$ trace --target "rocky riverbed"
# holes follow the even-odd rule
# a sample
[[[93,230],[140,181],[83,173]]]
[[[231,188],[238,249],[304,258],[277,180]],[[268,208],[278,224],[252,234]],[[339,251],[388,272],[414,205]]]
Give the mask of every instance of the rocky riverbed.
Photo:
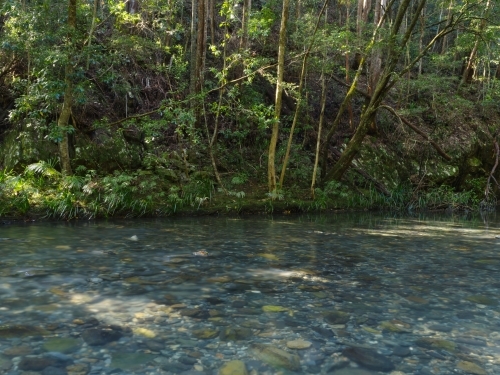
[[[500,284],[500,242],[490,224],[459,222],[450,219],[430,220],[372,218],[340,220],[336,217],[318,220],[301,218],[261,219],[195,219],[126,221],[109,223],[12,225],[1,228],[0,249],[0,373],[9,375],[194,374],[307,374],[360,375],[390,374],[440,375],[463,374],[490,375],[500,374],[500,310],[498,303]]]

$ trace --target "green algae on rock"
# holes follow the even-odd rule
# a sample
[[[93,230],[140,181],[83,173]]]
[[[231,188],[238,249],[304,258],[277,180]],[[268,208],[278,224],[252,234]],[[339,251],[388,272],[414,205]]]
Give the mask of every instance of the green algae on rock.
[[[266,305],[262,307],[262,309],[264,312],[273,313],[284,312],[289,311],[289,309],[281,306],[271,305]]]
[[[244,362],[240,360],[233,360],[224,364],[219,370],[218,375],[248,375],[248,371],[247,370]]]
[[[488,375],[488,373],[482,368],[476,364],[472,362],[464,361],[460,361],[457,365],[458,368],[467,373],[477,375]]]
[[[74,338],[66,337],[68,338],[60,337],[54,337],[48,339],[43,345],[43,350],[50,352],[58,352],[66,354],[72,353],[78,350],[78,349],[82,343],[80,340]]]
[[[16,324],[18,325],[0,325],[0,338],[18,338],[36,336],[46,336],[50,334],[50,332],[40,327],[28,325]]]
[[[220,331],[207,328],[206,329],[202,329],[196,330],[193,331],[193,336],[199,339],[212,339],[218,336]]]
[[[247,339],[252,336],[253,332],[250,328],[240,327],[226,327],[221,331],[220,338],[221,341],[234,341],[243,340]]]
[[[494,299],[487,296],[481,295],[472,295],[465,298],[468,301],[478,304],[490,306],[494,306],[498,305],[498,301]]]
[[[258,359],[274,367],[280,368],[284,368],[292,371],[296,371],[300,370],[300,358],[296,354],[292,354],[276,347],[270,345],[260,344],[253,344],[250,348],[251,353]]]
[[[436,338],[421,338],[417,340],[416,341],[416,345],[427,349],[443,349],[448,351],[453,352],[456,350],[456,344],[453,342],[447,340]]]

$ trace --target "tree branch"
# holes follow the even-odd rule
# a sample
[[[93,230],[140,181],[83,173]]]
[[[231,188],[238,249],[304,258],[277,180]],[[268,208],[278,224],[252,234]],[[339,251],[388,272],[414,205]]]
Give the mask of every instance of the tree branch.
[[[426,134],[417,127],[411,123],[406,119],[398,115],[395,110],[391,107],[387,105],[380,105],[379,108],[383,108],[387,110],[397,117],[400,121],[401,122],[405,124],[409,127],[415,132],[421,136],[433,146],[440,156],[441,155],[446,161],[451,161],[452,159],[441,147]]]

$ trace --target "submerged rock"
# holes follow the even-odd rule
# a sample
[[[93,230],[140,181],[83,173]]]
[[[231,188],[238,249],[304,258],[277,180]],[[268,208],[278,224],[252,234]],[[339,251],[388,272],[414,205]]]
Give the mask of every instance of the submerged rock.
[[[285,351],[276,347],[270,345],[258,344],[253,344],[250,348],[251,353],[258,359],[274,367],[283,368],[293,371],[297,371],[300,370],[300,358],[296,354],[292,354]]]
[[[421,304],[428,304],[429,302],[429,301],[421,297],[411,295],[411,296],[406,297],[407,300],[414,303]]]
[[[458,368],[468,373],[476,375],[487,375],[487,372],[482,368],[476,364],[472,362],[464,361],[460,361],[457,365]]]
[[[156,337],[156,333],[153,331],[149,329],[142,327],[135,327],[137,328],[133,328],[132,331],[135,335],[142,336],[148,338],[154,338]]]
[[[310,347],[311,347],[312,343],[308,341],[301,339],[297,339],[297,340],[286,341],[286,346],[291,349],[306,349]]]
[[[84,331],[82,337],[87,344],[93,346],[104,345],[111,342],[119,340],[123,336],[123,332],[121,327],[115,326],[105,326],[103,327],[91,328]]]
[[[349,321],[350,317],[351,316],[347,313],[342,311],[333,311],[335,312],[328,313],[324,318],[326,322],[333,325],[340,324],[345,324]]]
[[[194,330],[193,333],[192,331],[194,337],[198,338],[199,339],[212,339],[218,336],[220,331],[207,328],[205,329]]]
[[[118,352],[112,354],[112,360],[110,366],[112,368],[118,368],[122,370],[131,370],[141,366],[153,360],[155,356],[151,354],[139,352],[140,353]]]
[[[87,375],[89,371],[89,367],[87,364],[83,363],[78,363],[66,367],[66,372],[67,370],[68,375]]]
[[[238,327],[228,327],[224,329],[223,329],[220,335],[220,340],[223,341],[234,341],[243,340],[247,339],[252,336],[253,332],[250,328]]]
[[[183,316],[200,319],[205,319],[209,317],[209,313],[207,311],[197,308],[191,308],[189,309],[184,309],[180,311],[180,315]]]
[[[447,340],[435,338],[421,338],[417,340],[416,341],[416,345],[427,349],[443,349],[448,351],[453,352],[456,350],[456,344],[453,342]]]
[[[12,366],[12,361],[8,358],[2,355],[0,355],[0,372],[9,370]]]
[[[0,338],[17,338],[35,336],[45,336],[50,334],[50,332],[40,327],[18,324],[20,325],[0,325]]]
[[[52,354],[41,357],[26,357],[22,358],[18,365],[18,369],[25,371],[41,371],[49,367],[65,367],[73,363],[70,357],[61,354],[51,353]]]
[[[262,307],[262,310],[265,312],[272,313],[285,312],[289,311],[289,309],[281,306],[271,305],[266,305]]]
[[[18,365],[18,369],[25,371],[40,371],[46,368],[55,364],[55,360],[49,358],[39,357],[25,357],[23,358],[22,358]]]
[[[50,352],[58,352],[66,354],[74,352],[80,347],[80,340],[72,338],[55,337],[53,338],[49,338],[43,345],[43,350]]]
[[[490,306],[494,306],[498,305],[498,301],[494,299],[487,296],[481,295],[474,295],[466,297],[466,300],[478,304]]]
[[[232,360],[232,361],[225,363],[219,370],[218,374],[221,375],[247,375],[248,373],[244,362],[239,360]]]
[[[382,330],[391,332],[396,333],[403,333],[410,332],[410,331],[400,324],[395,323],[388,321],[384,321],[380,323],[380,327]]]
[[[355,347],[351,347],[343,350],[343,355],[355,362],[371,370],[388,372],[394,370],[394,364],[387,357],[377,353],[375,350],[363,348]]]
[[[17,346],[6,349],[3,353],[3,354],[7,356],[12,357],[27,355],[32,353],[32,348],[28,346]]]
[[[335,334],[331,329],[320,327],[322,326],[312,326],[311,329],[316,332],[322,336],[327,337],[325,338],[330,338],[335,336]]]

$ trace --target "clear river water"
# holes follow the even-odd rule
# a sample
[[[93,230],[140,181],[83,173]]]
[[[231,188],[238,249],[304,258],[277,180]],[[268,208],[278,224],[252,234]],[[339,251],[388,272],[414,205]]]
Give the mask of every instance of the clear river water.
[[[219,218],[215,217],[118,220],[108,221],[11,223],[0,226],[0,374],[19,375],[183,374],[187,375],[296,374],[371,375],[380,374],[403,375],[500,374],[500,217],[455,217],[444,215],[409,217],[362,213],[301,216]]]

